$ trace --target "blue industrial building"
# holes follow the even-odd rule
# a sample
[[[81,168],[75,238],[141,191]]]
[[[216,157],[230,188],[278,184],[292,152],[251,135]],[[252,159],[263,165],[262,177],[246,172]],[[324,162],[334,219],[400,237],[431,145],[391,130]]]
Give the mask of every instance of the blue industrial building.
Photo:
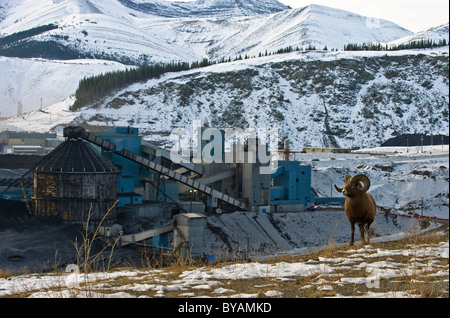
[[[272,185],[270,190],[271,206],[271,211],[276,212],[303,211],[309,208],[313,205],[329,205],[340,206],[345,203],[345,197],[337,197],[317,198],[311,191],[311,186],[312,170],[310,165],[303,165],[296,161],[278,161],[278,168],[272,172]]]
[[[98,148],[102,155],[108,159],[118,168],[120,172],[117,183],[118,195],[118,207],[122,207],[126,205],[133,205],[142,204],[143,200],[142,195],[135,192],[135,188],[139,186],[142,175],[141,166],[123,157],[113,153],[105,149],[98,147]],[[144,155],[141,151],[141,138],[139,134],[138,128],[126,127],[117,127],[106,130],[98,135],[99,137],[116,145],[116,149],[120,151],[124,148],[140,155]]]
[[[292,211],[305,210],[309,204],[313,204],[315,201],[315,196],[311,192],[311,166],[307,165],[300,165],[300,163],[296,161],[278,161],[278,167],[272,173],[272,185],[270,191],[270,198],[272,207],[272,211],[276,211],[280,212],[289,210]]]
[[[175,199],[178,199],[178,186],[176,182],[168,181],[158,185],[162,192],[154,191],[151,198],[145,196],[146,191],[144,190],[145,186],[142,182],[147,178],[157,181],[157,174],[139,164],[106,149],[98,146],[98,150],[118,168],[120,172],[117,185],[118,193],[118,207],[139,205],[143,204],[145,200],[164,202],[167,198],[161,193],[165,192]],[[114,144],[116,152],[126,149],[142,157],[149,159],[150,155],[142,149],[143,142],[139,132],[138,128],[128,127],[115,127],[98,134],[99,137]],[[157,163],[161,163],[161,157],[150,158]]]

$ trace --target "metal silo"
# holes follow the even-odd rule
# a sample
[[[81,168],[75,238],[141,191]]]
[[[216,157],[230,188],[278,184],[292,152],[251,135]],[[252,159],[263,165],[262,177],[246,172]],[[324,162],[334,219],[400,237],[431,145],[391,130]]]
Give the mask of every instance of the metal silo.
[[[34,213],[38,216],[48,217],[56,216],[65,221],[86,221],[90,212],[90,220],[99,220],[114,206],[117,199],[117,180],[118,170],[113,164],[104,158],[88,143],[79,138],[73,138],[69,137],[42,160],[36,167],[34,171]],[[111,217],[115,214],[115,208],[111,210]]]

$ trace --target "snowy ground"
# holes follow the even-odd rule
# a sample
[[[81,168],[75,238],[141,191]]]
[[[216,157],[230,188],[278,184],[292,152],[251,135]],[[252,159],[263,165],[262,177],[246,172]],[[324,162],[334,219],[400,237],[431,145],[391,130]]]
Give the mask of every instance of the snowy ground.
[[[114,271],[85,274],[75,271],[59,274],[38,275],[34,274],[0,279],[0,297],[18,295],[29,297],[48,298],[84,297],[95,298],[174,297],[253,298],[258,296],[277,297],[418,297],[426,293],[430,296],[448,297],[449,253],[448,241],[443,240],[430,243],[404,244],[395,248],[361,245],[342,250],[331,254],[319,254],[303,260],[290,259],[272,262],[238,262],[234,264],[193,266],[168,269],[125,269]]]

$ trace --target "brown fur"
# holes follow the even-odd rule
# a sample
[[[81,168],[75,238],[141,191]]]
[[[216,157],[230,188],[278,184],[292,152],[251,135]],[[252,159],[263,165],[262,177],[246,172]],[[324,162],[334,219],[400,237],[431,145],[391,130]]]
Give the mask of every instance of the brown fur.
[[[336,190],[346,196],[345,207],[345,212],[349,220],[351,227],[351,239],[349,245],[353,245],[354,241],[354,234],[355,224],[358,224],[360,231],[362,244],[366,243],[364,236],[364,232],[367,231],[367,243],[370,243],[369,234],[369,228],[376,216],[376,204],[372,196],[366,192],[370,187],[370,181],[365,175],[357,175],[352,178],[348,173],[345,177],[345,185],[343,189],[339,188],[335,185]],[[365,185],[361,187],[361,181]]]

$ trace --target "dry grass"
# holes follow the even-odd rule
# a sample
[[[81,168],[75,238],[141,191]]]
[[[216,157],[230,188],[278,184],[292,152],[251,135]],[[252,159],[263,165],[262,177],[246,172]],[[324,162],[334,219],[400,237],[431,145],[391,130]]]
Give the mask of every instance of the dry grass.
[[[8,278],[12,276],[13,275],[11,271],[9,270],[0,270],[0,278]]]
[[[434,258],[419,257],[421,248],[428,246],[438,245],[442,242],[448,242],[448,235],[440,235],[436,236],[416,236],[398,241],[374,243],[367,247],[356,245],[352,247],[344,246],[329,246],[321,251],[299,256],[284,256],[271,259],[264,263],[271,264],[282,262],[296,263],[315,262],[327,263],[329,259],[346,258],[355,250],[367,249],[368,257],[356,262],[351,266],[341,266],[335,269],[331,274],[323,273],[302,277],[291,277],[278,279],[271,276],[252,279],[242,279],[238,280],[228,279],[216,279],[216,286],[230,291],[217,295],[212,294],[210,288],[188,288],[181,290],[168,288],[164,292],[164,297],[177,297],[232,296],[238,294],[257,294],[262,292],[281,297],[293,298],[300,297],[310,298],[340,296],[346,297],[371,296],[370,292],[380,294],[395,296],[409,295],[409,297],[448,297],[448,276],[432,276],[441,270],[448,270],[448,258]],[[367,272],[367,267],[373,264],[383,263],[398,264],[397,272],[405,271],[398,277],[392,278],[382,278],[377,281],[372,281]],[[175,281],[179,281],[182,272],[197,269],[199,264],[189,263],[179,263],[163,273],[163,286],[169,286]],[[377,251],[399,251],[393,255],[372,257]],[[222,262],[205,266],[211,268],[218,268],[226,266],[236,262]],[[144,291],[137,295],[153,297],[158,295],[153,292]],[[126,284],[131,282],[124,278],[119,284]],[[419,258],[421,259],[421,265],[414,266]],[[367,278],[366,283],[361,283],[361,278]],[[424,266],[430,269],[424,270]],[[403,269],[401,264],[405,265]],[[354,279],[354,283],[350,282]]]
[[[373,243],[367,246],[359,244],[353,246],[330,244],[324,249],[303,255],[293,256],[285,255],[259,262],[267,265],[268,270],[278,263],[323,264],[334,270],[315,273],[310,275],[284,277],[275,273],[251,279],[213,279],[185,282],[183,273],[194,271],[213,271],[218,269],[229,268],[237,264],[247,265],[250,261],[223,257],[213,264],[194,260],[184,260],[180,258],[169,258],[154,254],[142,256],[141,264],[132,264],[127,268],[114,269],[98,275],[93,279],[91,269],[87,269],[78,289],[67,290],[64,280],[64,273],[53,273],[61,276],[61,283],[40,290],[51,294],[54,297],[103,297],[120,292],[135,296],[175,298],[192,297],[249,297],[262,296],[292,298],[350,297],[425,297],[430,298],[449,297],[449,285],[448,278],[449,262],[448,257],[426,254],[427,249],[436,248],[449,241],[449,235],[441,234],[416,235],[396,241]],[[27,286],[16,290],[7,297],[27,297],[37,292]],[[372,267],[382,274],[375,279],[370,277]],[[11,273],[0,271],[0,278],[12,279]]]

